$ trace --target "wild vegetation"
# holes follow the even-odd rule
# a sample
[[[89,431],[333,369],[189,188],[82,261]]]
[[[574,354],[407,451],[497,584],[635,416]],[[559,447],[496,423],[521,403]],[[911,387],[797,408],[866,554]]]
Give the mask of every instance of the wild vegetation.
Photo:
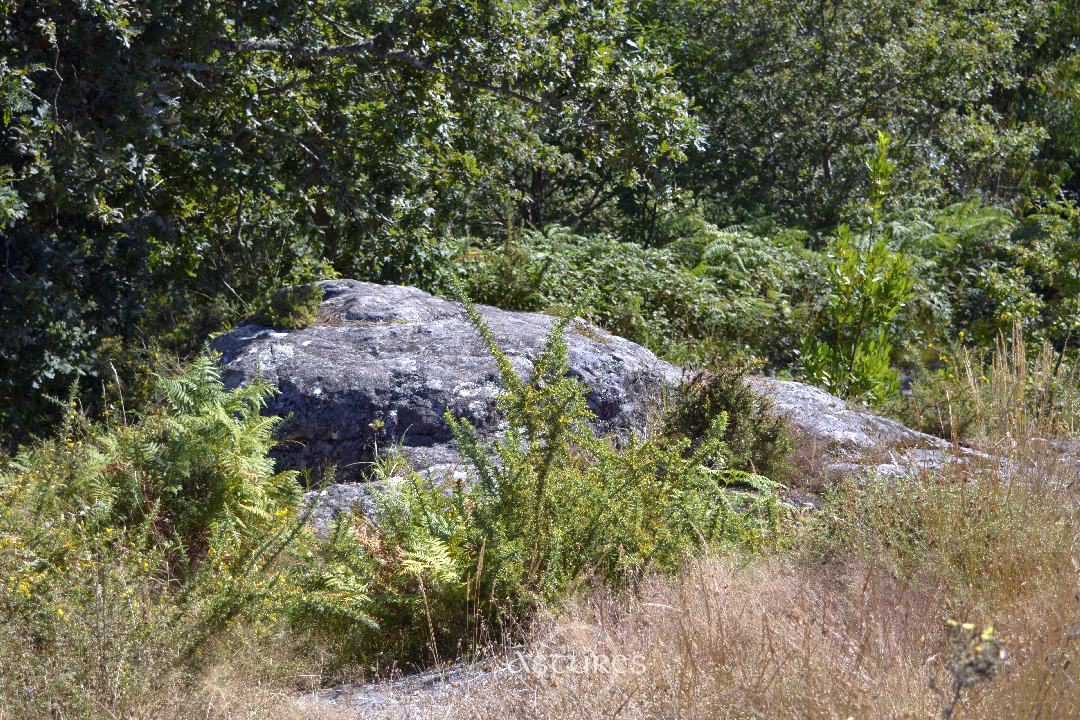
[[[586,657],[639,657],[647,672],[616,677],[514,674],[444,710],[464,716],[1078,717],[1073,657],[1080,620],[1076,474],[1067,454],[1080,418],[1080,4],[1075,0],[878,0],[631,0],[627,2],[264,0],[230,3],[171,0],[0,0],[0,717],[296,717],[330,712],[294,702],[311,687],[512,650],[538,656],[554,644]],[[446,416],[475,482],[429,479],[387,458],[367,470],[381,485],[374,516],[343,515],[324,537],[309,528],[305,473],[278,471],[270,455],[279,421],[262,413],[273,388],[261,382],[227,391],[206,340],[246,317],[286,332],[317,321],[322,291],[311,281],[336,277],[408,284],[460,299],[561,317],[529,380],[517,377],[475,311],[472,320],[500,367],[507,435],[489,446],[462,419]],[[802,511],[786,493],[803,471],[790,453],[796,440],[742,380],[749,371],[804,380],[919,429],[1006,460],[937,470],[907,482],[840,482]],[[592,430],[582,387],[568,377],[564,332],[576,314],[695,371],[642,438],[620,446]]]

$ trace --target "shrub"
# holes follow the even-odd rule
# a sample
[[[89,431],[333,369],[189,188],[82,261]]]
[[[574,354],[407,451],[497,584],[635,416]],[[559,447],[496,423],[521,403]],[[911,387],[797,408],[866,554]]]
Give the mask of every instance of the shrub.
[[[1000,334],[1009,335],[1018,324],[1028,342],[1049,342],[1057,352],[1075,347],[1078,288],[1076,278],[1080,273],[1080,214],[1073,203],[1061,199],[1018,212],[977,202],[960,203],[937,209],[916,208],[889,216],[884,223],[894,248],[904,254],[912,266],[916,292],[900,315],[904,333],[902,350],[912,364],[937,361],[937,352],[927,351],[931,344],[952,344],[963,331],[966,343],[991,348]]]
[[[768,542],[782,512],[773,483],[757,475],[730,469],[723,437],[728,423],[724,413],[714,414],[695,445],[675,434],[631,442],[621,451],[591,430],[583,386],[568,374],[567,348],[563,336],[566,320],[557,323],[529,381],[520,380],[471,305],[465,306],[498,363],[505,388],[500,404],[509,424],[504,436],[486,448],[466,421],[446,416],[472,476],[468,481],[412,475],[387,487],[379,497],[375,523],[360,518],[342,519],[363,542],[375,572],[382,642],[395,645],[391,653],[409,658],[430,657],[472,646],[491,633],[511,630],[541,604],[556,602],[591,577],[616,586],[627,584],[648,568],[674,571],[689,553],[721,544],[755,548]]]
[[[229,392],[223,389],[213,359],[204,356],[180,377],[159,381],[165,404],[136,424],[90,425],[70,408],[61,438],[21,452],[0,472],[0,604],[5,620],[0,642],[0,660],[8,670],[0,676],[0,704],[24,716],[128,716],[139,703],[152,702],[152,690],[174,674],[193,670],[221,636],[241,621],[266,624],[288,604],[287,585],[276,564],[300,534],[302,522],[295,511],[299,488],[295,473],[275,473],[268,454],[276,421],[258,414],[271,389],[261,382]]]
[[[1009,334],[1015,324],[1021,325],[1027,338],[1037,342],[1048,341],[1057,349],[1073,346],[1079,327],[1076,319],[1080,313],[1080,213],[1072,202],[1052,202],[1023,216],[1011,218],[1006,215],[995,230],[978,236],[975,242],[959,243],[948,263],[960,322],[967,324],[974,339],[985,345],[993,344],[998,334]]]
[[[716,402],[701,404],[709,419],[688,431],[676,430],[618,448],[593,432],[583,386],[569,376],[563,321],[557,323],[528,383],[519,379],[470,304],[469,312],[498,361],[507,392],[500,402],[510,428],[491,448],[485,447],[465,421],[447,417],[473,479],[389,478],[389,466],[376,467],[383,479],[376,518],[344,517],[322,541],[311,534],[298,503],[300,484],[296,472],[276,473],[268,453],[279,420],[259,414],[272,388],[261,382],[225,391],[214,358],[202,357],[178,377],[158,379],[161,404],[136,422],[96,426],[71,409],[60,439],[27,449],[0,471],[0,605],[7,621],[0,639],[0,660],[19,669],[0,680],[0,701],[27,714],[131,714],[135,707],[153,707],[155,683],[191,681],[203,661],[237,636],[247,642],[304,646],[295,656],[319,665],[320,675],[340,678],[363,667],[430,660],[461,652],[525,622],[538,605],[558,601],[589,578],[625,586],[647,569],[675,570],[688,554],[720,544],[755,547],[768,543],[783,511],[769,479],[731,468],[724,440],[729,420]]]
[[[892,322],[909,297],[912,283],[904,257],[890,251],[886,236],[859,240],[845,227],[841,227],[833,245],[829,270],[830,292],[818,321],[816,334],[807,337],[803,347],[804,369],[809,380],[840,396],[862,398],[873,404],[881,404],[899,392],[899,373],[891,367],[893,340]]]
[[[665,246],[648,248],[605,235],[581,236],[554,225],[542,232],[530,231],[496,244],[478,243],[465,246],[459,254],[458,273],[471,295],[479,302],[524,310],[563,311],[582,297],[584,315],[611,332],[643,344],[677,362],[705,360],[715,355],[756,354],[782,366],[794,362],[806,310],[820,285],[816,254],[803,249],[799,233],[783,232],[762,235],[743,227],[720,229],[690,212],[668,220],[667,234],[677,239]]]
[[[258,324],[268,325],[276,329],[289,330],[301,329],[313,323],[316,317],[324,295],[322,287],[314,283],[284,288],[275,292],[259,312],[252,317],[251,321]]]
[[[663,250],[649,249],[607,236],[583,237],[555,225],[542,232],[525,231],[519,239],[509,239],[493,248],[483,245],[464,250],[459,272],[468,292],[476,301],[514,309],[562,312],[584,297],[583,313],[605,329],[661,352],[684,339],[702,340],[720,337],[726,311],[712,282],[695,276],[675,258]]]
[[[692,438],[692,448],[708,437],[712,419],[722,415],[728,419],[722,437],[728,456],[728,465],[734,469],[748,471],[778,481],[785,479],[790,470],[786,460],[793,447],[792,439],[783,419],[772,413],[769,399],[756,392],[746,384],[748,367],[744,365],[724,365],[713,370],[699,372],[682,384],[676,392],[675,402],[666,415],[667,433]]]
[[[736,226],[721,228],[692,218],[682,222],[683,233],[667,248],[671,252],[677,252],[689,263],[693,275],[706,278],[714,282],[714,290],[722,299],[723,336],[714,345],[721,349],[754,355],[766,359],[772,367],[791,368],[797,361],[799,346],[811,309],[826,287],[822,257],[806,247],[810,237],[799,231],[781,228]]]

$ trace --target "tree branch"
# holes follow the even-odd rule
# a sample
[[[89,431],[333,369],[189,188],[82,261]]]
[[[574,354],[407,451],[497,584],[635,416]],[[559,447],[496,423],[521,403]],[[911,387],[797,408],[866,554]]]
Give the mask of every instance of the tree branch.
[[[213,47],[224,52],[240,53],[245,52],[270,52],[289,55],[307,60],[313,60],[323,58],[340,57],[364,53],[373,54],[374,40],[370,39],[342,45],[336,45],[317,47],[309,47],[290,43],[281,40],[263,39],[235,40],[219,39],[213,42]]]

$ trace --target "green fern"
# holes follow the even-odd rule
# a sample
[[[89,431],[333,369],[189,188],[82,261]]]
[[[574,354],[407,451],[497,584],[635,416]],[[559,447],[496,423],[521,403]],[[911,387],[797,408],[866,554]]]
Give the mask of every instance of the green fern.
[[[401,566],[404,571],[423,578],[430,578],[434,581],[441,584],[451,584],[457,581],[457,568],[454,562],[449,548],[446,542],[436,537],[427,536],[418,538],[416,544],[411,548],[404,551]]]
[[[114,701],[137,685],[160,685],[175,672],[200,665],[203,652],[239,625],[248,625],[255,637],[280,630],[280,618],[298,615],[305,603],[334,609],[338,632],[374,627],[368,590],[373,575],[365,565],[315,561],[317,544],[305,528],[308,513],[297,512],[299,486],[294,473],[276,473],[269,454],[277,421],[260,415],[271,388],[259,383],[229,391],[224,388],[213,358],[200,357],[180,376],[159,379],[160,405],[135,422],[106,427],[90,423],[70,405],[62,437],[24,449],[15,460],[0,467],[0,578],[0,606],[5,610],[5,633],[0,652],[22,670],[0,683],[0,705],[27,709],[30,715],[94,716],[103,710],[95,702],[106,696]],[[55,676],[80,692],[63,698],[61,706],[37,707],[35,698]]]

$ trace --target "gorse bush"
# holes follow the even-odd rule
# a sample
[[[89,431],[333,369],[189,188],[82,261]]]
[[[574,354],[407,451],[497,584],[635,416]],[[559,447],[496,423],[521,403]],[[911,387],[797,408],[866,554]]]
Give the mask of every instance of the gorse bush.
[[[273,389],[261,382],[225,391],[214,358],[203,356],[180,376],[157,379],[159,405],[135,423],[91,424],[71,406],[62,436],[21,452],[0,469],[0,660],[8,670],[0,674],[0,706],[22,717],[152,716],[166,699],[159,690],[167,685],[183,695],[205,664],[231,647],[245,645],[287,667],[298,665],[309,673],[331,673],[361,653],[342,647],[343,638],[370,638],[376,625],[367,593],[371,576],[336,538],[318,540],[307,526],[309,508],[300,508],[301,478],[294,472],[276,472],[269,452],[279,420],[259,414]]]
[[[730,467],[755,473],[777,481],[785,478],[791,470],[786,460],[793,447],[792,438],[783,419],[772,413],[768,399],[754,391],[746,382],[748,367],[729,364],[712,370],[699,372],[682,383],[675,393],[672,405],[665,414],[667,434],[689,437],[693,448],[710,438],[712,420],[721,415],[727,418],[722,436]]]
[[[1041,472],[1024,469],[1031,457],[985,472],[973,465],[913,478],[842,482],[820,511],[806,514],[798,526],[794,552],[766,553],[751,558],[707,557],[690,563],[676,577],[652,577],[625,594],[602,588],[584,594],[536,624],[522,651],[525,656],[570,658],[582,672],[539,669],[532,673],[510,673],[439,706],[440,717],[496,719],[520,715],[543,720],[589,719],[597,717],[761,717],[802,720],[808,717],[903,718],[1064,718],[1080,716],[1080,690],[1071,671],[1078,646],[1080,551],[1075,463],[1070,463],[1060,483],[1037,482]],[[630,657],[636,672],[590,672],[586,660]]]
[[[384,481],[374,521],[356,517],[341,520],[333,535],[341,538],[347,524],[361,545],[381,589],[376,606],[383,623],[378,641],[399,644],[392,653],[403,657],[441,657],[511,630],[541,604],[555,602],[591,577],[619,587],[649,569],[673,571],[694,551],[726,544],[752,549],[769,543],[783,513],[772,480],[728,467],[730,454],[723,441],[728,417],[716,407],[694,447],[686,436],[673,433],[650,438],[633,438],[621,449],[594,434],[583,386],[569,375],[564,331],[568,320],[557,321],[529,380],[519,378],[470,303],[465,306],[496,360],[506,392],[498,402],[509,424],[504,435],[487,448],[466,421],[446,416],[469,469],[468,479],[409,477]]]
[[[464,420],[446,417],[469,468],[469,479],[422,478],[389,459],[378,464],[375,516],[344,516],[320,539],[307,526],[298,473],[276,472],[269,454],[279,420],[260,414],[273,388],[260,381],[226,391],[213,357],[199,357],[185,373],[156,380],[159,404],[130,424],[124,415],[107,425],[94,424],[70,406],[61,436],[21,452],[0,469],[0,660],[13,669],[0,679],[0,702],[26,716],[154,713],[157,685],[187,686],[197,680],[199,668],[237,639],[285,662],[305,664],[316,677],[343,677],[366,668],[449,658],[525,626],[532,613],[592,579],[623,587],[648,570],[673,571],[692,553],[724,544],[748,549],[769,544],[784,512],[772,480],[731,467],[771,463],[772,424],[730,424],[725,408],[739,413],[757,406],[739,394],[733,403],[697,402],[694,423],[669,423],[662,435],[630,438],[622,449],[594,433],[584,388],[569,375],[564,319],[556,323],[529,381],[518,378],[470,303],[466,307],[498,363],[506,390],[499,405],[508,422],[507,433],[488,448]]]

